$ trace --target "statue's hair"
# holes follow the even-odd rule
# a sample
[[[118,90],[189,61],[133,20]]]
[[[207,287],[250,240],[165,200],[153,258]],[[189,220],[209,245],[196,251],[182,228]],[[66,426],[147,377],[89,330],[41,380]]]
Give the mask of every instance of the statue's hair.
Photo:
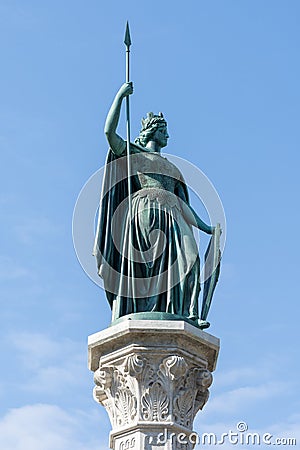
[[[153,112],[149,112],[148,114],[147,112],[147,117],[142,119],[141,124],[142,122],[142,128],[141,128],[139,136],[135,139],[135,143],[137,144],[145,147],[147,144],[151,139],[157,129],[162,126],[166,126],[167,124],[161,112],[157,115],[154,115]]]

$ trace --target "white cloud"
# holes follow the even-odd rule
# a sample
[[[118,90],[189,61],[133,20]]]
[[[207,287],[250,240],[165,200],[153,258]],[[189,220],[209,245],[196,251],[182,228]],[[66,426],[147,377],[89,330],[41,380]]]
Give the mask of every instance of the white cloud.
[[[260,400],[270,398],[277,394],[281,397],[292,392],[296,388],[298,381],[293,379],[292,374],[290,375],[288,380],[285,380],[285,367],[290,364],[290,359],[285,355],[269,354],[264,356],[264,361],[256,361],[256,365],[248,366],[234,367],[230,370],[218,371],[214,376],[214,382],[211,388],[212,396],[205,408],[211,412],[216,412],[218,411],[238,414],[248,406],[258,402],[258,408]]]
[[[10,336],[10,341],[13,345],[17,356],[23,368],[24,379],[22,385],[22,389],[41,392],[53,393],[54,392],[58,394],[64,389],[69,388],[84,382],[87,375],[86,349],[82,343],[75,342],[69,339],[64,339],[56,340],[44,334],[23,332],[16,335]]]
[[[261,383],[269,381],[275,378],[282,378],[281,372],[284,365],[290,364],[290,356],[279,354],[269,353],[264,355],[263,359],[256,361],[255,365],[250,365],[237,367],[233,367],[228,370],[223,370],[217,371],[214,375],[214,384],[217,389],[227,386],[231,386],[235,387],[238,385],[243,386],[252,385],[258,381]]]
[[[78,344],[68,339],[64,339],[56,340],[45,334],[28,332],[22,332],[10,336],[10,341],[13,345],[18,353],[18,355],[24,365],[33,369],[41,367],[47,364],[51,364],[51,361],[64,359],[70,355],[75,353],[78,348]]]
[[[251,380],[252,381],[259,377],[260,379],[262,376],[262,370],[258,371],[253,367],[240,367],[242,368],[233,369],[229,371],[216,373],[214,377],[214,385],[216,385],[218,389],[223,386],[234,385],[238,383],[243,383],[247,382]]]
[[[199,433],[214,433],[221,438],[222,433],[237,432],[237,423],[245,418],[248,426],[247,432],[258,433],[261,437],[266,433],[270,433],[274,444],[276,438],[289,438],[296,439],[298,446],[300,441],[300,414],[290,414],[289,418],[283,411],[281,419],[277,419],[282,405],[285,412],[289,406],[289,412],[293,413],[293,408],[297,407],[296,403],[288,400],[294,399],[298,382],[290,376],[288,380],[283,375],[289,358],[284,361],[282,355],[269,355],[261,362],[256,361],[255,367],[247,366],[236,368],[216,374],[215,381],[216,386],[220,393],[212,395],[205,407],[204,411],[198,414],[195,420],[194,428]],[[245,449],[245,445],[234,445],[227,441],[221,448],[227,450],[234,448],[238,450]],[[274,404],[276,398],[279,405],[274,418],[272,419]],[[270,448],[270,445],[261,443],[260,449]],[[265,418],[262,414],[262,408],[265,408]],[[257,425],[260,417],[262,425]],[[270,407],[267,406],[270,401]]]
[[[242,387],[228,391],[210,399],[206,407],[206,413],[224,413],[228,414],[237,413],[242,410],[245,410],[247,406],[265,398],[272,398],[276,394],[282,394],[287,388],[286,384],[279,382],[271,382],[259,385]]]
[[[34,404],[11,410],[0,420],[0,434],[1,450],[103,450],[108,448],[108,434],[100,440],[96,419],[93,415],[89,416],[76,411],[69,413],[55,405],[43,404]],[[107,441],[107,445],[102,444]],[[92,433],[95,428],[95,434]]]

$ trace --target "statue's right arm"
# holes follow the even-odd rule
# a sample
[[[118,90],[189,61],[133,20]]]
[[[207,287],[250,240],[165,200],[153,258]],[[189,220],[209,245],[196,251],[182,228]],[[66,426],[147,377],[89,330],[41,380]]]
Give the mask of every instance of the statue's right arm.
[[[104,132],[108,141],[109,145],[112,150],[116,155],[120,155],[124,152],[126,147],[126,143],[116,132],[119,120],[121,107],[123,99],[127,96],[133,94],[133,88],[132,83],[124,83],[119,90],[115,97],[108,114],[105,125]]]

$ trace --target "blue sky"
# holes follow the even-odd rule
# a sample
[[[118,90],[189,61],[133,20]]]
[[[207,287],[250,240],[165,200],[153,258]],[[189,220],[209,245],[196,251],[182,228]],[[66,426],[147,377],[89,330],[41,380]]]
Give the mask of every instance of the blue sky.
[[[167,152],[188,159],[210,177],[222,200],[227,218],[227,241],[220,280],[210,314],[211,333],[221,338],[221,350],[210,400],[195,422],[195,431],[227,432],[243,419],[251,431],[269,432],[275,435],[300,438],[299,389],[299,237],[299,134],[300,86],[299,39],[300,3],[296,0],[228,0],[172,2],[104,1],[0,1],[1,91],[0,113],[1,187],[0,197],[2,250],[0,259],[1,305],[0,339],[2,352],[0,391],[0,440],[2,450],[100,450],[108,448],[109,423],[105,410],[92,400],[92,375],[87,369],[87,336],[109,325],[110,313],[103,291],[89,280],[77,261],[72,242],[72,215],[78,193],[89,177],[104,164],[107,146],[103,133],[104,121],[113,96],[124,79],[124,52],[123,37],[126,19],[130,21],[132,37],[132,78],[136,87],[131,102],[133,136],[138,133],[141,117],[148,111],[163,111],[168,121],[170,137]]]

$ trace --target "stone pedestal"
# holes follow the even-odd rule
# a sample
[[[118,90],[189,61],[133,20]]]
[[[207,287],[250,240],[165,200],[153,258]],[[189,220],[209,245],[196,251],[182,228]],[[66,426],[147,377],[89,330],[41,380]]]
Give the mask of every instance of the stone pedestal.
[[[207,402],[209,394],[208,388],[211,384],[219,349],[219,339],[183,321],[137,320],[126,320],[89,337],[89,369],[93,371],[95,384],[94,399],[105,407],[109,415],[112,427],[110,435],[110,448],[117,450],[133,449],[140,450],[189,450],[194,447],[193,422],[196,414]]]

